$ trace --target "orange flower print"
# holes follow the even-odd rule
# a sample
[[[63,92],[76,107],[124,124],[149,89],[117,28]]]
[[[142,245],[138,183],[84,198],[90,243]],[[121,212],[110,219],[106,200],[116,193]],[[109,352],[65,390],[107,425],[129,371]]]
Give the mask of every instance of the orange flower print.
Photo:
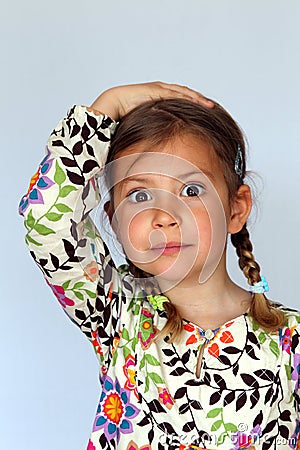
[[[129,390],[133,390],[136,397],[137,397],[138,400],[139,398],[136,385],[136,375],[135,360],[133,356],[132,355],[128,355],[125,360],[125,364],[123,367],[123,371],[126,378],[126,382],[124,386]]]
[[[174,404],[174,400],[171,396],[169,392],[166,388],[163,388],[159,387],[158,390],[159,394],[159,398],[158,399],[160,403],[164,405],[169,409],[171,409],[172,408]]]
[[[217,343],[214,343],[208,347],[208,350],[209,354],[217,358],[219,357],[219,347]]]
[[[103,353],[100,341],[98,339],[98,334],[97,330],[92,332],[92,338],[91,342],[94,348],[95,353],[101,357],[102,355],[103,357]]]
[[[220,337],[221,342],[226,343],[231,343],[235,340],[234,339],[230,331],[227,330],[223,332]]]
[[[121,337],[122,333],[121,330],[119,335],[117,334],[114,336],[112,348],[112,356],[114,355],[115,351],[119,344]]]
[[[98,266],[96,261],[92,261],[92,262],[85,266],[84,269],[84,277],[88,280],[93,282],[97,280],[98,276]]]
[[[103,410],[105,415],[111,423],[119,424],[120,420],[123,415],[124,410],[122,402],[118,393],[114,392],[112,392],[106,399],[103,405]]]
[[[147,444],[146,445],[138,446],[135,442],[131,440],[128,445],[126,449],[127,450],[152,450],[152,449],[151,445]]]

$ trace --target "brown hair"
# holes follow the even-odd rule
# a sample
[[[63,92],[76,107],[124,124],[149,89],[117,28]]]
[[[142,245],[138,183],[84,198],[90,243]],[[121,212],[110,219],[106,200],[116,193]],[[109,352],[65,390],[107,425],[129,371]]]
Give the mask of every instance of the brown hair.
[[[230,115],[219,104],[215,104],[214,108],[207,108],[201,105],[182,99],[168,99],[152,101],[140,105],[123,117],[112,140],[107,162],[113,161],[119,153],[138,143],[146,142],[152,145],[159,145],[179,135],[191,135],[210,144],[222,167],[229,194],[229,202],[233,199],[238,188],[243,184],[246,173],[246,162],[245,141],[242,131]],[[239,258],[239,265],[248,281],[249,285],[253,285],[261,280],[260,267],[256,261],[252,252],[252,246],[246,224],[239,232],[230,236]],[[275,331],[278,327],[283,326],[285,319],[284,313],[262,294],[254,294],[250,310],[252,316],[266,331]],[[165,302],[164,307],[168,315],[168,320],[162,332],[163,337],[170,334],[173,342],[180,334],[183,327],[182,321],[174,305],[170,302]],[[159,287],[146,278],[151,276],[135,266],[129,260],[129,268],[135,277],[143,279],[143,287],[148,295],[159,294]],[[239,176],[235,171],[236,154],[239,147],[242,154],[241,174]]]

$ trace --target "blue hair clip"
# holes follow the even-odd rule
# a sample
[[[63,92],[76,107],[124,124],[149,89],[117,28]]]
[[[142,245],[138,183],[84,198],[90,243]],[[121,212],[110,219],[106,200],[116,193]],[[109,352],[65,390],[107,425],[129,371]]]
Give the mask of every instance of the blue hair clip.
[[[261,281],[260,281],[257,283],[256,283],[249,288],[250,292],[255,293],[255,294],[258,293],[264,294],[264,293],[269,291],[269,286],[267,281],[265,277],[263,276],[261,276]]]
[[[238,147],[236,156],[235,160],[235,164],[234,168],[237,175],[241,178],[243,177],[243,167],[244,169],[243,154],[240,146],[238,143]]]

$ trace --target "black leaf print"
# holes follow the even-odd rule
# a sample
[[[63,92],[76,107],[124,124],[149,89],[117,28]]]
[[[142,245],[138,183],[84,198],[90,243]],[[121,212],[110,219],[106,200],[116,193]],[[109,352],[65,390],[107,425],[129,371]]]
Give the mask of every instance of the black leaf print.
[[[258,377],[264,380],[270,381],[274,381],[275,376],[272,371],[271,371],[267,369],[261,369],[253,372]]]
[[[42,257],[39,261],[39,264],[43,267],[47,265],[48,261],[48,259],[43,259]]]
[[[112,269],[110,265],[107,265],[104,272],[104,284],[107,284],[111,282],[112,278]]]
[[[250,396],[251,408],[251,409],[255,407],[258,402],[260,398],[260,394],[258,389],[254,390]]]
[[[238,397],[236,401],[236,411],[240,410],[245,404],[247,400],[247,396],[246,392],[242,392]]]
[[[87,114],[87,121],[89,125],[92,129],[96,130],[98,124],[97,120],[93,117]]]
[[[105,449],[107,444],[107,440],[105,436],[105,434],[102,434],[99,439],[99,442],[101,446],[101,448]]]
[[[50,254],[51,261],[55,269],[58,269],[59,265],[59,260],[56,256],[51,253]]]
[[[256,333],[250,332],[248,332],[247,336],[248,340],[257,346],[260,347],[260,345],[255,334]]]
[[[84,312],[85,311],[79,310],[76,309],[75,312],[75,316],[79,319],[84,321],[85,319],[86,321],[86,316]]]
[[[287,426],[283,425],[282,425],[280,426],[279,427],[279,433],[284,439],[288,440],[289,438],[289,430]]]
[[[150,424],[150,420],[148,415],[146,415],[146,417],[145,415],[141,421],[137,423],[138,426],[142,426]]]
[[[67,174],[70,181],[74,184],[78,185],[82,185],[84,184],[84,180],[83,176],[80,175],[75,173],[68,170],[67,169]]]
[[[60,266],[60,269],[63,270],[71,270],[72,268],[72,266],[70,266],[63,264],[64,265]]]
[[[295,333],[292,338],[292,344],[291,348],[293,353],[295,352],[295,350],[299,343],[299,334],[297,333]]]
[[[83,172],[86,173],[90,172],[90,171],[96,167],[99,167],[98,163],[96,161],[92,160],[86,160],[83,165]]]
[[[82,240],[81,238],[78,242],[78,246],[82,248],[85,247],[87,240],[88,239],[83,238]]]
[[[75,124],[73,127],[72,131],[70,135],[71,138],[76,136],[79,133],[81,128],[80,127],[78,124]]]
[[[280,420],[284,421],[288,421],[291,422],[291,417],[290,419],[291,411],[287,410],[285,410],[281,412],[280,416]]]
[[[158,400],[154,399],[148,403],[148,408],[149,406],[150,411],[157,413],[166,413],[166,412],[162,405],[160,404]]]
[[[125,280],[123,280],[123,284],[129,292],[133,292],[133,288],[131,284],[130,284]]]
[[[99,140],[103,142],[108,142],[110,139],[101,132],[99,131],[96,132],[96,133]]]
[[[166,422],[163,422],[158,424],[159,428],[163,431],[168,434],[173,434],[175,435],[176,433],[173,427],[170,423]]]
[[[67,255],[71,257],[74,256],[75,252],[75,248],[74,247],[68,240],[64,239],[62,239],[66,253],[67,253]]]
[[[189,421],[191,422],[188,422],[184,425],[183,430],[184,432],[188,432],[192,431],[195,427],[195,425],[194,421]]]
[[[233,392],[229,392],[224,398],[224,399],[223,403],[224,407],[229,404],[233,402],[235,398],[235,391],[231,391]]]
[[[263,414],[261,410],[258,415],[256,417],[253,422],[253,428],[257,425],[261,425],[263,418]]]
[[[64,145],[63,141],[59,140],[54,140],[56,141],[52,141],[52,146],[56,147],[61,146],[63,147]]]
[[[242,352],[239,349],[233,346],[228,346],[224,348],[223,351],[224,352],[230,354],[236,354]]]
[[[249,345],[246,345],[245,349],[247,353],[252,359],[259,360],[255,354],[253,347]]]
[[[232,366],[232,371],[235,376],[238,374],[239,370],[239,365],[240,364],[236,363]]]
[[[271,432],[274,428],[276,424],[277,421],[275,420],[273,420],[269,422],[266,426],[263,431],[263,435],[264,435]]]
[[[216,374],[213,376],[214,380],[217,384],[221,390],[225,390],[227,388],[225,380],[220,376],[220,375]]]
[[[71,262],[76,262],[74,263],[78,262],[82,262],[85,258],[86,257],[73,256],[75,257],[70,257],[68,261]]]
[[[182,355],[181,360],[183,364],[185,364],[189,361],[190,355],[190,350],[187,351]]]
[[[220,362],[221,361],[224,365],[230,366],[231,364],[231,363],[228,357],[224,355],[220,355],[218,358]]]
[[[272,386],[271,386],[266,393],[265,398],[265,403],[268,403],[272,397],[273,396],[274,390]]]
[[[36,261],[36,256],[34,252],[32,251],[30,251],[30,253],[31,257],[35,260],[33,261]]]
[[[83,150],[83,146],[81,141],[79,141],[75,143],[72,149],[72,153],[75,155],[79,155],[81,154]]]
[[[159,441],[158,446],[158,450],[165,450],[164,444],[163,446]]]
[[[189,412],[189,404],[187,403],[183,403],[185,404],[180,405],[179,410],[179,414],[185,414],[188,410]]]
[[[90,156],[95,157],[95,154],[92,146],[88,144],[86,144],[87,152]]]
[[[272,436],[270,437],[268,436],[266,441],[264,442],[262,446],[262,450],[267,450],[271,448],[276,437],[277,436]]]
[[[187,389],[186,387],[182,387],[180,388],[175,392],[174,399],[180,399],[186,395]]]
[[[174,351],[171,349],[162,349],[163,353],[167,356],[172,356],[174,355]]]
[[[104,129],[109,127],[113,122],[113,121],[110,117],[106,117],[102,122],[101,124],[101,128]]]
[[[179,367],[175,369],[171,372],[170,371],[170,375],[174,376],[178,376],[183,375],[186,371],[186,369],[182,367]]]
[[[71,229],[70,227],[71,234],[75,241],[78,241],[77,227],[77,223],[71,219]]]
[[[85,200],[87,197],[89,193],[90,189],[90,183],[87,183],[82,192],[82,200]]]
[[[220,400],[221,396],[221,392],[218,391],[216,392],[211,395],[209,404],[212,405],[216,403]]]
[[[190,402],[190,406],[194,409],[198,410],[202,410],[203,409],[199,401],[197,400],[193,400]]]
[[[65,157],[62,157],[61,160],[64,165],[68,167],[76,167],[77,165],[75,160]]]
[[[243,373],[242,372],[241,377],[246,385],[247,383],[247,386],[252,387],[256,389],[260,388],[259,387],[259,384],[255,378],[251,375],[249,374]]]
[[[84,124],[82,128],[81,135],[84,141],[87,141],[90,135],[90,130],[86,124]]]
[[[154,431],[152,427],[148,433],[148,439],[150,444],[151,444],[154,438]]]
[[[170,367],[172,367],[179,361],[178,357],[176,357],[172,358],[170,361],[163,363],[166,365]]]
[[[199,386],[203,384],[203,382],[201,381],[190,379],[192,380],[187,380],[185,383],[185,385],[190,386]]]
[[[204,384],[205,384],[209,386],[211,382],[211,377],[209,373],[207,372],[205,372],[203,378],[203,380]]]

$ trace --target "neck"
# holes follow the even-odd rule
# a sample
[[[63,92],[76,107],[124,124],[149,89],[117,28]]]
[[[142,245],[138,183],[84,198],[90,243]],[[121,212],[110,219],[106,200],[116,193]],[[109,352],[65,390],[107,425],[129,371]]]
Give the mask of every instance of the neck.
[[[222,261],[210,278],[201,284],[197,281],[185,280],[176,286],[164,291],[165,294],[175,306],[181,317],[198,325],[204,328],[216,328],[226,322],[239,316],[247,311],[251,303],[252,298],[249,292],[241,288],[232,281],[227,273],[224,261]]]

